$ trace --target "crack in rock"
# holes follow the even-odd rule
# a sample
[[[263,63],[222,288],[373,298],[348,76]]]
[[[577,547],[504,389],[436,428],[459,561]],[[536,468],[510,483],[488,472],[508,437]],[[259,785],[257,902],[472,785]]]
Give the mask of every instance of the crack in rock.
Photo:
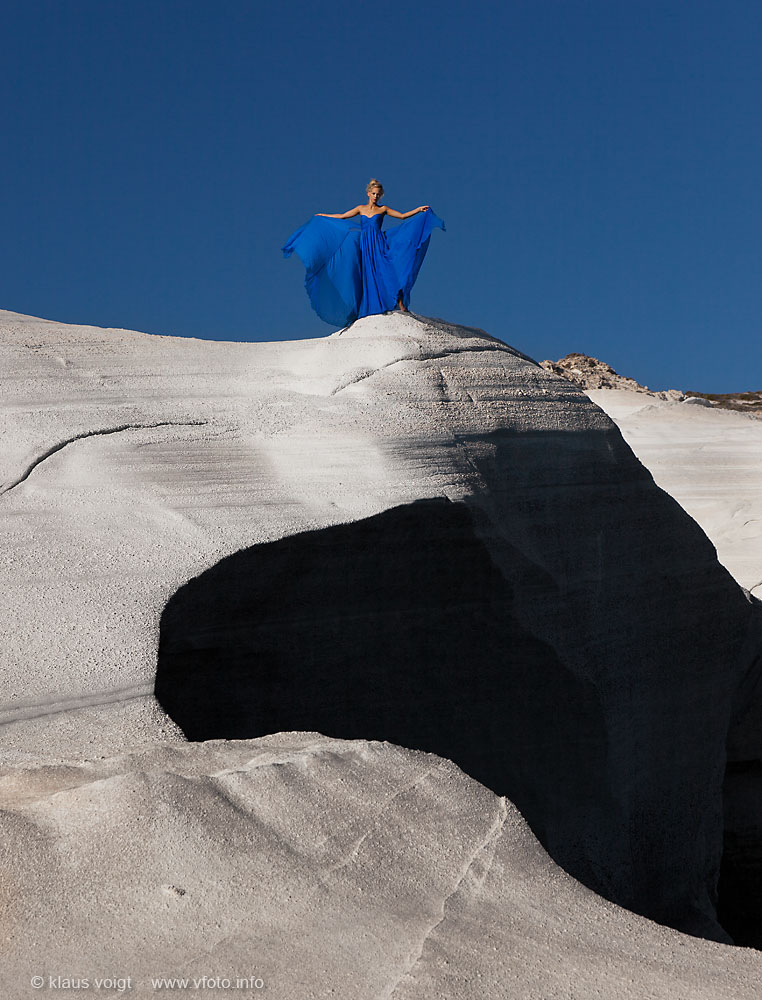
[[[342,858],[335,862],[327,869],[326,876],[331,875],[350,865],[357,857],[363,844],[369,836],[378,830],[380,819],[392,806],[395,801],[403,795],[411,791],[421,784],[433,774],[441,769],[442,765],[438,764],[430,768],[410,782],[397,789],[381,806],[376,812],[371,825],[352,845]],[[328,884],[327,879],[322,879],[324,884]]]
[[[114,427],[82,432],[54,445],[41,455],[34,459],[17,479],[0,487],[0,496],[8,493],[27,480],[33,471],[41,464],[49,458],[73,443],[90,437],[111,435],[129,430],[148,429],[169,426],[205,426],[208,421],[161,421],[152,423],[140,424],[125,424]]]
[[[353,374],[347,374],[341,382],[331,391],[330,395],[335,395],[352,385],[364,380],[391,366],[408,361],[430,361],[467,353],[501,352],[515,357],[515,353],[508,348],[490,344],[483,344],[454,350],[447,350],[406,356],[395,359],[374,369],[364,369]]]
[[[501,796],[498,805],[498,814],[484,838],[472,853],[454,886],[443,899],[440,915],[424,934],[415,952],[411,954],[408,966],[401,973],[397,979],[381,996],[382,1000],[390,1000],[402,980],[412,975],[415,968],[423,955],[427,941],[446,918],[447,905],[456,894],[469,875],[473,866],[479,857],[491,848],[489,862],[478,884],[480,886],[484,883],[492,865],[496,844],[502,833],[508,814],[507,800]]]
[[[117,702],[122,702],[153,695],[153,682],[133,685],[87,694],[58,696],[40,701],[16,703],[14,706],[0,707],[0,726],[20,721],[27,721],[83,708],[96,707]]]

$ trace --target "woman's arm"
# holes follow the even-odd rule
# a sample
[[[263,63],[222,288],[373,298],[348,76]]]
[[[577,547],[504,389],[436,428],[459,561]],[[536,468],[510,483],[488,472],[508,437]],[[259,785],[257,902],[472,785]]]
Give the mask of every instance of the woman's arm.
[[[387,214],[395,218],[404,220],[424,211],[428,210],[431,206],[425,205],[417,208],[406,213],[402,213],[387,207]]]
[[[346,219],[354,216],[360,213],[360,206],[356,206],[356,207],[342,214],[338,214],[316,213],[317,216],[340,219]]]

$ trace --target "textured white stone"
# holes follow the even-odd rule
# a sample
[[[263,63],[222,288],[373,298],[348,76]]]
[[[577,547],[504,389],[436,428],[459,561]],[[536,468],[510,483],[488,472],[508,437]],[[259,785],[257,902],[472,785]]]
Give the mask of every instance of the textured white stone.
[[[762,964],[760,953],[691,938],[638,917],[597,897],[552,864],[513,805],[471,780],[446,760],[381,743],[333,741],[314,734],[282,734],[257,740],[160,747],[112,758],[0,770],[3,959],[0,982],[8,998],[50,994],[48,976],[88,979],[93,995],[154,997],[157,977],[262,978],[265,990],[175,990],[171,995],[261,995],[284,1000],[326,997],[485,1000],[543,1000],[565,997],[608,1000],[757,1000]],[[95,990],[97,977],[131,977],[130,990]],[[46,988],[34,992],[31,977],[43,976]]]
[[[687,397],[683,402],[669,402],[622,390],[586,390],[588,396],[616,422],[628,444],[653,475],[656,483],[673,496],[698,523],[716,546],[719,559],[741,585],[762,598],[762,420],[751,415],[712,406],[708,401],[698,397]]]
[[[552,406],[544,406],[549,377],[510,348],[479,331],[404,315],[369,317],[326,339],[277,343],[221,343],[60,324],[0,311],[0,367],[4,375],[0,416],[0,524],[4,541],[0,566],[0,752],[115,752],[137,741],[168,738],[174,729],[152,699],[159,617],[168,598],[180,584],[235,550],[297,532],[363,517],[426,496],[464,497],[479,478],[462,449],[454,449],[444,365],[455,363],[481,375],[478,402],[458,388],[460,423],[499,426],[509,399],[522,402],[522,421],[583,426],[598,419],[578,409],[579,390],[552,391]],[[423,399],[390,397],[417,370],[425,371]]]
[[[516,621],[556,656],[558,673],[590,709],[595,728],[578,727],[568,702],[533,720],[535,699],[554,688],[546,677],[511,675],[494,695],[495,709],[512,697],[530,724],[513,762],[535,782],[540,812],[556,796],[543,835],[554,853],[597,872],[613,897],[675,907],[675,920],[702,933],[718,933],[708,895],[720,855],[722,768],[733,700],[753,652],[745,638],[749,604],[716,565],[704,536],[652,483],[605,414],[577,388],[482,332],[410,315],[370,317],[327,339],[273,344],[228,344],[68,326],[0,312],[0,477],[0,757],[6,761],[1,836],[11,874],[1,913],[13,945],[8,970],[25,989],[33,955],[45,955],[45,974],[87,975],[86,959],[105,974],[151,974],[208,973],[248,975],[246,963],[257,941],[276,996],[499,996],[750,996],[759,957],[681,936],[606,903],[554,867],[509,806],[437,759],[445,783],[428,794],[417,756],[392,747],[280,736],[258,741],[189,746],[153,699],[160,617],[177,589],[234,553],[310,531],[359,521],[427,497],[464,501],[477,520],[478,535],[513,594]],[[568,788],[542,772],[544,750],[571,768]],[[378,834],[368,820],[394,803]],[[247,763],[269,746],[268,770]],[[351,884],[355,858],[366,866]]]

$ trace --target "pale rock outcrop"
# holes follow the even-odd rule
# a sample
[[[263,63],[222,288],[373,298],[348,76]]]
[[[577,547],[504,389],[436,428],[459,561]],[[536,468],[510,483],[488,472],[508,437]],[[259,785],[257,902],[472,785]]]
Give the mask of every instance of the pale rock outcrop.
[[[59,325],[0,313],[0,347],[7,388],[0,411],[4,491],[0,499],[0,521],[6,542],[0,574],[3,622],[0,750],[24,789],[27,759],[109,755],[170,738],[183,738],[152,697],[159,646],[159,692],[178,722],[187,718],[171,699],[180,694],[214,725],[226,722],[213,701],[232,683],[246,709],[265,701],[269,713],[245,712],[255,737],[277,729],[322,729],[328,736],[391,739],[424,750],[446,753],[517,804],[555,860],[597,892],[633,910],[694,933],[723,939],[713,911],[722,846],[722,781],[728,729],[759,662],[758,609],[717,562],[710,541],[633,456],[613,422],[576,387],[482,332],[409,315],[372,316],[324,340],[269,344],[225,344]],[[302,655],[319,624],[321,684],[310,678]],[[8,832],[20,845],[25,826]]]
[[[657,484],[675,498],[698,523],[716,547],[719,560],[743,587],[757,596],[762,596],[762,422],[749,414],[710,406],[685,406],[693,396],[680,403],[672,403],[621,390],[587,389],[587,395],[615,421],[626,441],[654,477]]]
[[[691,938],[620,909],[586,889],[551,862],[516,809],[438,757],[369,741],[342,742],[311,734],[282,734],[258,740],[167,746],[53,768],[34,764],[0,769],[3,949],[0,983],[5,998],[63,995],[150,997],[160,995],[269,997],[278,1000],[326,997],[425,1000],[440,996],[462,1000],[546,1000],[550,997],[600,997],[612,1000],[757,1000],[762,964],[760,953]],[[187,980],[188,986],[158,990],[154,979]],[[63,981],[89,983],[86,990],[65,989]],[[32,989],[32,977],[41,977],[43,988]]]

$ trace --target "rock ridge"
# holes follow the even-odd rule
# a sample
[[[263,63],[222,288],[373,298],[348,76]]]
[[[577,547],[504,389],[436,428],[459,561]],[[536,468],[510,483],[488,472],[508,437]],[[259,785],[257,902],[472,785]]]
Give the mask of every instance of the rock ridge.
[[[653,391],[629,377],[620,375],[610,366],[594,357],[580,353],[572,352],[555,362],[545,359],[539,363],[545,369],[568,379],[584,389],[616,389],[642,393],[666,400],[683,400],[686,394],[676,389]]]

